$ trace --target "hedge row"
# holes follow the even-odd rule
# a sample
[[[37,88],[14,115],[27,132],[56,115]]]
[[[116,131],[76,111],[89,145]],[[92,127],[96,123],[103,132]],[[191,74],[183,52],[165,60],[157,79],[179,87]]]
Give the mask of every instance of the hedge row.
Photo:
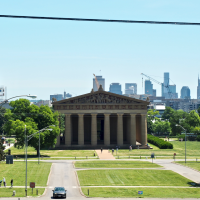
[[[170,143],[166,141],[164,141],[164,140],[150,134],[147,134],[147,138],[148,142],[160,148],[161,149],[173,149],[173,145]]]

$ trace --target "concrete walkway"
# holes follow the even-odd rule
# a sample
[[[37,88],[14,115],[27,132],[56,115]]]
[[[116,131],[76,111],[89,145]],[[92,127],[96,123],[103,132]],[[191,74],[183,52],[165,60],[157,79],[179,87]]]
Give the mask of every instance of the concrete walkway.
[[[110,153],[108,149],[104,149],[106,150],[102,150],[102,153],[101,150],[96,150],[96,152],[99,157],[99,159],[106,159],[111,160],[116,158],[111,154],[113,153]]]
[[[155,161],[154,159],[154,163],[158,164],[164,167],[165,169],[174,171],[175,172],[185,177],[186,178],[187,178],[196,183],[200,184],[200,172],[190,168],[177,164],[173,163],[173,160],[171,159],[167,159],[163,160],[165,159],[160,160],[156,159]]]

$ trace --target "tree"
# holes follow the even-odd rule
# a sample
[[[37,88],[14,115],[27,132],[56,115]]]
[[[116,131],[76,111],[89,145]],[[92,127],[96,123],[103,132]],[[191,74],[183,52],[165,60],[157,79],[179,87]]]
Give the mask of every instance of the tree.
[[[169,118],[172,134],[173,135],[177,135],[182,134],[180,133],[184,130],[181,127],[177,126],[176,127],[176,123],[178,125],[180,124],[182,127],[182,124],[184,129],[185,127],[182,123],[181,125],[181,121],[185,121],[182,119],[185,119],[189,114],[185,112],[182,110],[176,110],[175,112],[174,110],[174,114],[170,117],[170,120]]]
[[[154,132],[153,127],[153,120],[154,120],[156,115],[159,115],[159,111],[154,110],[156,109],[151,110],[153,109],[149,109],[147,113],[147,131],[149,134]]]
[[[2,137],[0,137],[0,161],[5,160],[5,152],[4,151],[5,147],[3,145]]]
[[[170,107],[166,107],[166,108],[162,116],[162,119],[167,120],[169,120],[171,116],[172,117],[174,114],[175,110]]]
[[[24,145],[24,140],[25,126],[26,124],[26,134],[29,135],[33,134],[46,127],[51,125],[55,125],[55,127],[51,127],[52,131],[47,130],[43,132],[40,133],[40,142],[41,148],[48,147],[52,147],[55,145],[57,136],[60,133],[58,117],[58,113],[56,112],[53,113],[51,109],[47,106],[42,105],[39,107],[33,104],[31,106],[29,101],[25,99],[20,99],[10,103],[10,105],[14,108],[11,110],[7,110],[5,116],[5,117],[7,121],[4,126],[4,130],[6,131],[8,135],[16,135],[16,139],[17,141],[16,146],[21,149]],[[38,132],[28,143],[28,144],[36,149],[38,154],[39,145],[38,140],[39,136]]]
[[[3,126],[5,123],[5,119],[4,115],[6,111],[6,109],[4,107],[0,106],[0,133],[3,133]]]

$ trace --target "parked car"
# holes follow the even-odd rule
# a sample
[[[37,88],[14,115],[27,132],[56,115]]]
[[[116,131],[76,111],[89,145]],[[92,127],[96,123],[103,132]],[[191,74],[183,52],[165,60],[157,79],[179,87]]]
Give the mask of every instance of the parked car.
[[[67,194],[67,189],[66,191],[64,187],[55,187],[53,191],[52,189],[53,193],[53,198],[59,197],[62,198],[66,198]]]

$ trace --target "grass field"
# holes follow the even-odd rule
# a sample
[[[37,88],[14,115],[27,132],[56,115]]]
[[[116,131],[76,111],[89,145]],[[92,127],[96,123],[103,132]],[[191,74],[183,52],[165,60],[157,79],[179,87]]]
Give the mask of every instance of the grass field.
[[[172,141],[169,143],[172,143],[174,147],[174,149],[159,149],[158,147],[154,147],[156,146],[150,144],[151,147],[153,147],[153,149],[134,149],[131,151],[128,150],[130,149],[124,150],[126,149],[119,149],[117,153],[117,156],[139,156],[150,156],[152,152],[153,154],[154,152],[155,156],[168,156],[165,158],[173,158],[174,153],[176,153],[176,158],[184,158],[185,152],[185,142],[176,141]],[[187,141],[187,158],[189,158],[193,159],[198,158],[200,159],[200,142],[194,141]],[[116,156],[116,152],[115,150],[114,156]]]
[[[0,188],[0,197],[12,197],[14,189],[16,192],[15,198],[16,197],[25,197],[25,189],[23,188]],[[27,195],[30,196],[36,197],[37,196],[36,193],[36,189],[33,190],[33,195],[32,193],[32,189],[28,188]],[[38,188],[38,196],[41,196],[44,192],[45,189],[43,188]]]
[[[88,189],[89,189],[89,197],[103,197],[107,198],[111,197],[116,198],[130,198],[130,197],[134,198],[138,197],[151,198],[199,198],[200,194],[200,189],[198,188],[141,188],[143,187],[140,188],[82,188],[83,193],[87,196],[88,196]],[[143,191],[143,195],[138,195],[138,191]]]
[[[2,180],[4,176],[5,177],[7,185],[8,186],[10,186],[10,180],[13,179],[13,185],[16,186],[24,186],[25,184],[25,162],[14,162],[14,164],[10,164],[1,163],[0,166],[0,176]],[[31,182],[35,182],[36,184],[36,186],[46,186],[48,178],[49,172],[50,174],[51,163],[40,162],[40,164],[39,164],[36,162],[28,162],[28,176],[27,174],[28,179],[27,180],[28,184]]]
[[[155,168],[162,167],[156,164],[153,164],[149,162],[145,161],[122,161],[118,160],[116,161],[92,161],[94,162],[88,161],[82,161],[84,162],[79,161],[75,162],[75,167],[78,168]]]
[[[72,158],[79,157],[85,157],[86,159],[86,156],[90,157],[94,157],[94,150],[42,150],[40,151],[41,155],[42,156],[47,158],[54,157],[74,157]],[[24,149],[19,149],[12,147],[11,150],[11,154],[15,156],[13,157],[16,158],[16,156],[23,159],[24,157]],[[28,147],[28,158],[37,158],[37,154],[35,149],[32,147]],[[6,150],[5,152],[7,152]],[[96,155],[96,152],[95,153]]]
[[[196,170],[200,171],[200,161],[196,162],[197,161],[186,161],[186,164],[185,161],[176,161],[176,163],[186,166],[187,166]]]
[[[85,170],[77,171],[78,176],[79,180],[81,186],[190,186],[191,180],[188,179],[174,172],[167,170],[142,170],[144,169],[138,170],[132,170],[124,169],[122,170]]]

